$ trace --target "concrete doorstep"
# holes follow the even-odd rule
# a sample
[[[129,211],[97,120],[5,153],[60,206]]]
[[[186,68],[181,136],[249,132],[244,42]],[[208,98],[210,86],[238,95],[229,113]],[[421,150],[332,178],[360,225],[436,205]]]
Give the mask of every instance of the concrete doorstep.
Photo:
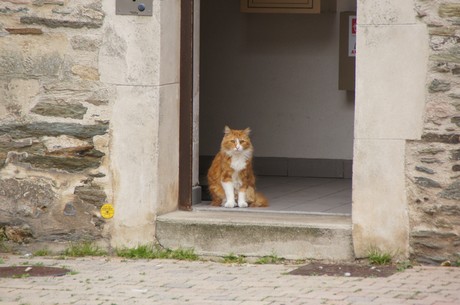
[[[156,225],[156,238],[162,246],[173,249],[180,248],[193,248],[198,255],[223,256],[231,253],[251,257],[258,257],[272,255],[288,259],[310,259],[349,260],[353,259],[351,216],[343,215],[322,215],[254,212],[253,213],[218,211],[177,211],[157,217]]]

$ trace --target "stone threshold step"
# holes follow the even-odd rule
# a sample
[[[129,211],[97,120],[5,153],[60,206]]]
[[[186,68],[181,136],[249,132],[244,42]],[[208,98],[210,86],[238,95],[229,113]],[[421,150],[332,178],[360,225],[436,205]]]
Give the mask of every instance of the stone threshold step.
[[[353,258],[351,227],[351,216],[335,215],[320,215],[281,213],[262,213],[254,212],[250,213],[240,212],[231,213],[223,211],[176,211],[157,217],[156,225],[156,236],[159,243],[168,248],[193,248],[197,254],[203,255],[222,256],[232,253],[241,255],[254,256],[276,255],[288,259],[315,259],[348,260]]]

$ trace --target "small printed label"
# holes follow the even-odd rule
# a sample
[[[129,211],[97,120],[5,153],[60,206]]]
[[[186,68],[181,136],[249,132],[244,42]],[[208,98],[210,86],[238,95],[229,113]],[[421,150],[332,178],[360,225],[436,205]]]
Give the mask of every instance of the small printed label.
[[[351,57],[355,57],[356,55],[356,44],[357,24],[357,17],[355,16],[349,16],[349,35],[348,52],[348,56]]]

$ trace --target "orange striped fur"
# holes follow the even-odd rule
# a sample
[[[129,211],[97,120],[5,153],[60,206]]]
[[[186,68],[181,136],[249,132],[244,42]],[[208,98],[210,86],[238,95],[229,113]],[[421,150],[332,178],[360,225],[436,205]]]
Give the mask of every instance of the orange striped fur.
[[[268,206],[268,200],[261,194],[255,191],[255,177],[253,171],[252,165],[253,147],[249,137],[250,129],[236,130],[231,129],[225,125],[224,136],[221,143],[220,150],[215,157],[207,174],[209,189],[213,206],[224,206],[230,208],[237,207],[264,207]]]

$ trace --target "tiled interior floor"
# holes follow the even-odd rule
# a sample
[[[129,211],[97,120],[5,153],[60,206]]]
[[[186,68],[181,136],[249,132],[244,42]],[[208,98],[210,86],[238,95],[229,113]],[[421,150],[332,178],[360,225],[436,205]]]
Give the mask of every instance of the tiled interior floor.
[[[352,201],[351,196],[352,190],[351,179],[311,178],[293,177],[259,176],[256,183],[257,190],[261,192],[268,198],[270,206],[266,208],[248,209],[247,211],[287,212],[300,213],[351,214],[351,205]],[[193,208],[197,210],[210,209],[227,209],[219,207],[211,207],[209,201],[204,201],[200,204],[194,205]]]

